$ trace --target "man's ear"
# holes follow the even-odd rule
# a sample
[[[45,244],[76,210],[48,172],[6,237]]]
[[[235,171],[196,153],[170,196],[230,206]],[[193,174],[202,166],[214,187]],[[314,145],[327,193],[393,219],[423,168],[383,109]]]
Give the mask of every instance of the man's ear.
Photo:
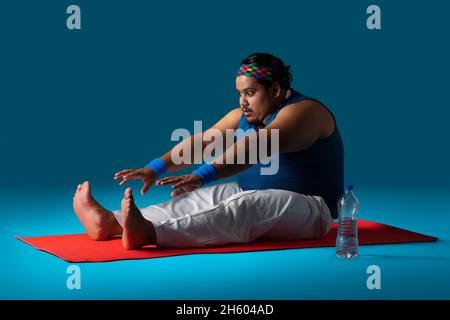
[[[279,98],[281,96],[282,90],[278,82],[274,82],[272,86],[272,91],[274,98]]]

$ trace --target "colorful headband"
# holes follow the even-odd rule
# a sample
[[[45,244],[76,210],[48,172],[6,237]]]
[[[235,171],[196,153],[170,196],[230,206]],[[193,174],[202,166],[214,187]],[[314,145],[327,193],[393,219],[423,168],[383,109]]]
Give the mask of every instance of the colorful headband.
[[[272,80],[272,73],[273,69],[270,67],[259,67],[252,64],[243,64],[237,73],[238,77],[240,75],[244,75],[246,76],[264,80]]]

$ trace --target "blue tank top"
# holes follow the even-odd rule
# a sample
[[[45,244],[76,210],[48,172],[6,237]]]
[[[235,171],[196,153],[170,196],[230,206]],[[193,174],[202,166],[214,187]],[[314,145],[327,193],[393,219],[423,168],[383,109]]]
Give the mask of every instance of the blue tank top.
[[[330,210],[331,215],[336,219],[338,217],[337,206],[338,199],[344,193],[344,150],[342,141],[335,118],[331,111],[325,106],[333,118],[335,126],[333,133],[328,137],[317,141],[307,149],[301,151],[290,153],[279,153],[279,169],[277,173],[273,175],[261,175],[261,167],[270,167],[271,164],[264,165],[259,163],[252,166],[238,175],[238,184],[243,190],[264,189],[280,189],[294,191],[302,194],[319,196],[323,197]],[[284,100],[273,114],[266,116],[265,126],[269,125],[275,118],[279,111],[286,106],[304,100],[312,100],[320,102],[291,89],[291,96]],[[258,127],[249,123],[243,114],[237,127],[245,131],[252,129],[257,131]],[[237,135],[236,139],[240,139],[244,135]]]

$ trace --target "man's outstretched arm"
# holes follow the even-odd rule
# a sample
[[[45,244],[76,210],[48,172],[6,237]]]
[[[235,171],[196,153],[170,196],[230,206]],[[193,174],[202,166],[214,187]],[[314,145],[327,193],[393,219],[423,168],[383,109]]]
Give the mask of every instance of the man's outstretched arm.
[[[175,189],[191,185],[197,186],[215,179],[223,179],[237,174],[245,170],[257,162],[265,159],[260,159],[260,140],[264,139],[267,146],[267,153],[264,152],[267,158],[280,153],[287,153],[305,150],[323,136],[326,131],[326,125],[322,114],[314,104],[306,101],[298,105],[294,104],[286,107],[281,110],[273,122],[264,129],[259,130],[259,132],[247,135],[237,141],[220,156],[207,165],[202,172],[195,171],[191,174],[175,177],[168,177],[160,180],[159,184],[172,184]],[[277,142],[277,146],[272,144]],[[257,161],[249,161],[252,159]],[[279,136],[274,138],[275,135]]]

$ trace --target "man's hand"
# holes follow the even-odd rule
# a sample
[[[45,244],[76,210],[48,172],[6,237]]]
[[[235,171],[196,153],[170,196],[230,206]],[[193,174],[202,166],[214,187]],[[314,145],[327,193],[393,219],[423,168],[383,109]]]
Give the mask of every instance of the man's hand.
[[[143,168],[139,169],[126,169],[119,172],[114,175],[114,180],[123,179],[118,185],[121,186],[130,180],[137,179],[141,179],[144,184],[141,190],[141,195],[144,195],[157,179],[157,175],[149,168]]]
[[[174,197],[186,192],[189,192],[194,190],[202,185],[202,181],[200,177],[196,174],[186,174],[188,175],[174,176],[166,177],[157,181],[155,185],[167,185],[172,184],[175,190],[170,195]]]

